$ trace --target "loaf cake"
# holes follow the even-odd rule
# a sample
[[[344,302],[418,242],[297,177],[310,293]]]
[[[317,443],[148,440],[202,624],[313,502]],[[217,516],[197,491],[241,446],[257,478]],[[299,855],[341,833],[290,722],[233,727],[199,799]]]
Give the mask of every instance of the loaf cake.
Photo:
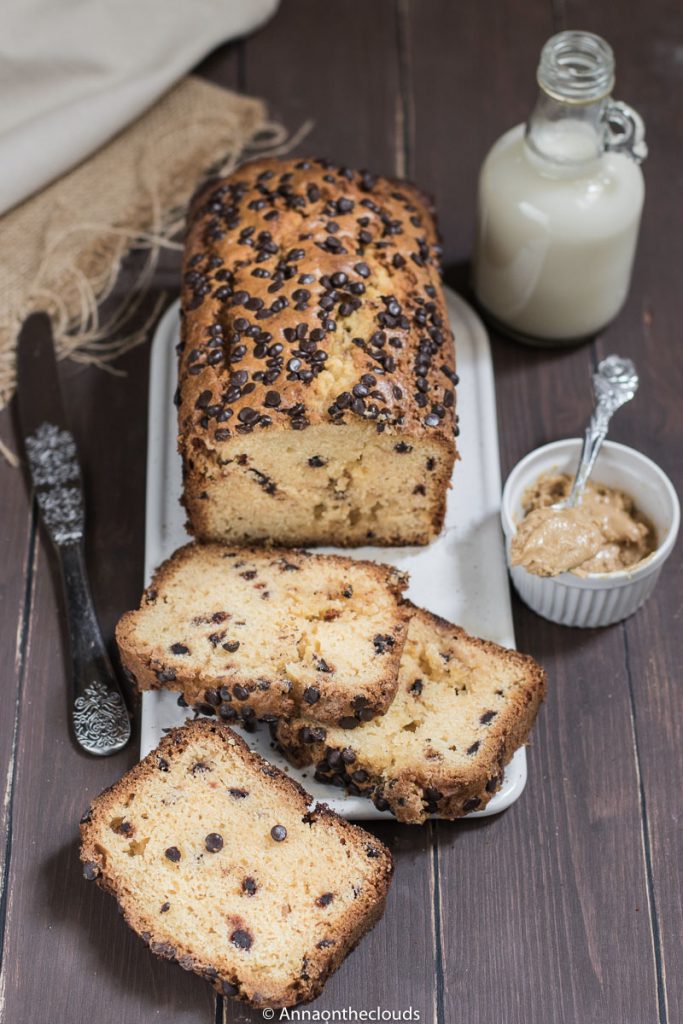
[[[433,215],[422,194],[412,184],[336,167],[323,160],[266,159],[244,165],[227,179],[212,182],[197,195],[190,209],[183,270],[179,383],[179,445],[184,467],[184,502],[195,537],[243,545],[268,541],[282,545],[332,544],[338,546],[427,544],[440,532],[455,455],[455,355],[440,278],[439,251]]]
[[[397,696],[385,716],[352,731],[323,727],[310,716],[296,720],[279,722],[272,728],[277,742],[287,758],[297,765],[316,764],[316,779],[345,787],[350,794],[369,796],[380,810],[389,810],[403,823],[421,823],[430,815],[451,819],[484,807],[501,784],[504,768],[517,748],[525,742],[545,693],[545,674],[532,658],[468,635],[465,631],[427,612],[415,609],[402,656]]]
[[[311,809],[311,798],[303,789],[249,749],[241,738],[224,726],[202,719],[170,732],[153,752],[95,800],[81,823],[83,873],[115,896],[126,920],[154,953],[208,979],[219,992],[261,1006],[286,1006],[318,996],[326,980],[363,936],[382,916],[393,865],[388,850],[370,834],[336,816],[323,805]]]
[[[115,632],[124,668],[140,690],[164,688],[180,691],[187,704],[226,721],[298,715],[314,707],[318,720],[351,726],[385,712],[396,691],[400,657],[411,611],[401,598],[408,578],[392,567],[338,556],[318,555],[291,549],[237,549],[217,544],[189,545],[180,549],[158,569],[137,610],[123,615]]]

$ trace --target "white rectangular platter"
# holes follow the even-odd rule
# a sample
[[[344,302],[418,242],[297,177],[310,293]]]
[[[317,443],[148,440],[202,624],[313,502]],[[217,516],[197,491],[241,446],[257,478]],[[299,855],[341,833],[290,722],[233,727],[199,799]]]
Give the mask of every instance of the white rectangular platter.
[[[457,396],[461,432],[458,444],[462,460],[456,463],[443,534],[429,547],[344,549],[346,555],[391,563],[410,573],[409,598],[415,603],[485,638],[513,648],[514,640],[503,539],[499,523],[500,480],[494,383],[488,338],[479,317],[458,295],[446,288],[450,321],[456,338],[457,364],[460,381]],[[156,566],[189,539],[184,527],[185,514],[179,503],[181,491],[181,463],[176,447],[176,410],[172,400],[176,387],[176,346],[179,336],[178,303],[170,306],[158,326],[152,346],[150,378],[145,559],[145,576],[148,583]],[[311,771],[292,768],[272,747],[268,729],[261,726],[256,733],[244,735],[251,747],[302,783],[315,799],[323,801],[340,814],[353,820],[393,818],[389,812],[379,812],[368,798],[340,795],[339,790],[315,781]],[[155,691],[142,695],[141,757],[159,742],[164,728],[181,724],[189,712],[177,706],[177,693]],[[505,809],[519,797],[526,783],[526,753],[521,747],[507,767],[502,785],[484,810],[467,817],[489,816]]]

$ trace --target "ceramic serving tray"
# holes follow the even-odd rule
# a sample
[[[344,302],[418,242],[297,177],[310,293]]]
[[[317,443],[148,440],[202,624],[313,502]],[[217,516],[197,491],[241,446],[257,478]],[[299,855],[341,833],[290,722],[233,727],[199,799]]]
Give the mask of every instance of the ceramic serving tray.
[[[409,598],[415,603],[463,627],[470,632],[512,648],[514,640],[504,548],[499,519],[501,491],[494,384],[488,337],[480,320],[462,298],[446,288],[449,316],[456,339],[457,367],[460,379],[457,397],[461,431],[459,441],[461,460],[456,463],[443,534],[429,547],[344,549],[343,553],[353,557],[388,562],[410,573]],[[147,479],[145,574],[148,583],[155,567],[189,539],[184,527],[185,514],[179,502],[181,491],[181,463],[176,448],[176,410],[172,400],[176,386],[176,347],[179,329],[178,302],[169,308],[157,327],[151,354]],[[314,796],[345,817],[353,820],[392,818],[388,812],[379,812],[368,798],[340,795],[340,790],[315,781],[311,769],[299,770],[288,765],[272,747],[266,726],[245,737],[250,746],[298,780]],[[159,742],[164,728],[181,724],[188,712],[178,707],[176,693],[154,691],[142,695],[141,757]],[[519,749],[506,769],[502,786],[484,810],[468,817],[488,816],[504,810],[518,798],[525,787],[527,771],[525,750]]]

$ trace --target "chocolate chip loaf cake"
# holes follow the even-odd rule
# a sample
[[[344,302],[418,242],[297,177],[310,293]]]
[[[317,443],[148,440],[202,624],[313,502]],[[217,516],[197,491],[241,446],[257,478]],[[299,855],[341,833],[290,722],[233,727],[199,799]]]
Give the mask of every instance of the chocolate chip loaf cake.
[[[484,808],[502,781],[503,769],[517,748],[525,742],[545,693],[545,673],[532,658],[470,636],[463,630],[427,612],[415,608],[402,657],[397,695],[386,715],[351,732],[322,726],[310,717],[276,724],[272,730],[283,753],[296,765],[316,764],[316,779],[345,787],[350,793],[369,796],[380,810],[389,810],[403,823],[422,823],[430,814],[449,819]]]
[[[393,567],[336,556],[318,555],[291,549],[234,549],[219,544],[189,545],[178,550],[157,571],[137,611],[126,613],[117,624],[116,637],[124,667],[141,690],[164,688],[180,691],[188,704],[225,721],[300,715],[313,708],[319,720],[350,727],[385,712],[396,692],[399,663],[411,611],[401,598],[408,578]]]
[[[302,788],[250,750],[230,729],[203,719],[172,731],[152,753],[95,801],[81,822],[83,873],[115,896],[126,920],[156,954],[206,978],[220,992],[259,1006],[287,1006],[317,997],[326,980],[382,914],[392,871],[391,855],[380,841],[321,806],[311,809],[311,798]]]
[[[454,346],[440,281],[439,251],[433,215],[421,193],[411,184],[335,167],[323,160],[269,159],[246,164],[227,179],[211,183],[196,198],[190,210],[182,286],[182,337],[179,367],[179,445],[184,467],[184,500],[191,529],[198,539],[247,544],[269,541],[282,545],[333,544],[337,546],[426,544],[440,532],[455,454]]]

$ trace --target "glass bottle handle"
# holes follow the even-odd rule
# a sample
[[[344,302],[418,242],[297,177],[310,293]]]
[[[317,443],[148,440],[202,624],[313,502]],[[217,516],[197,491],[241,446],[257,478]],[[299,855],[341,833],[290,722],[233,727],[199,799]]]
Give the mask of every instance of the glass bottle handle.
[[[645,140],[645,128],[643,120],[638,113],[626,104],[620,101],[609,100],[604,111],[603,118],[606,128],[605,148],[609,151],[625,153],[639,164],[649,155]]]

